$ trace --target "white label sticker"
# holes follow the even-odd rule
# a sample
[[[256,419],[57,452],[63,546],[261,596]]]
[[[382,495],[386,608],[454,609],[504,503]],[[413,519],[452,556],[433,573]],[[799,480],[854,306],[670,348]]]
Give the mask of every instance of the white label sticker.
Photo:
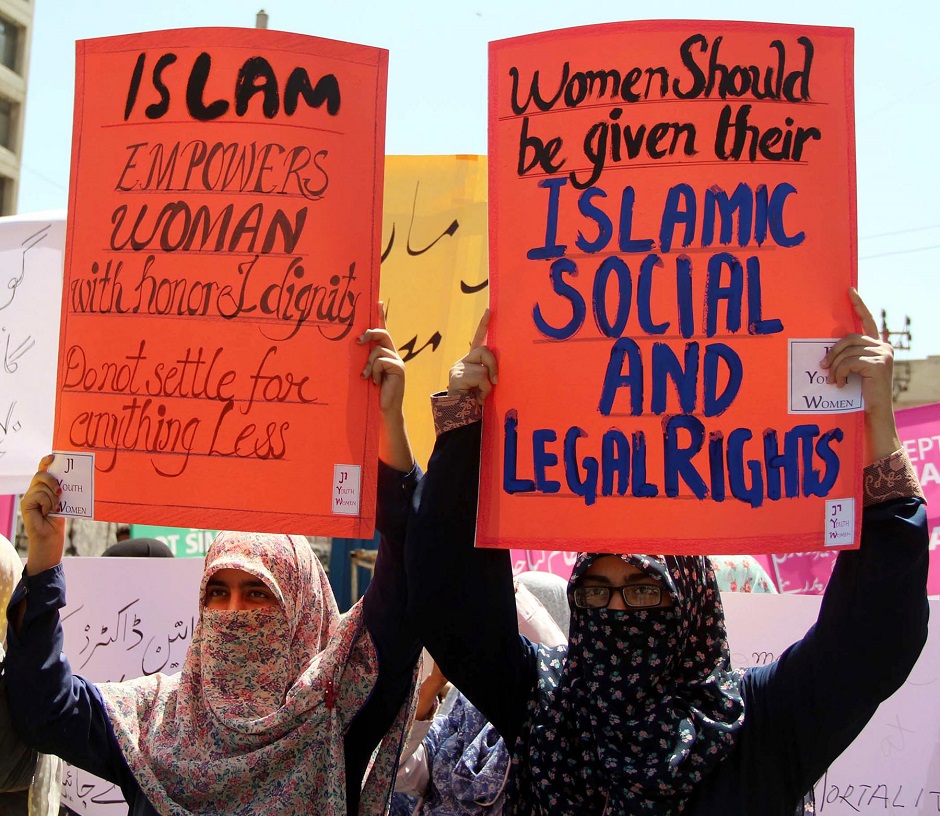
[[[47,471],[58,479],[61,492],[59,499],[59,503],[51,515],[56,516],[90,519],[94,519],[94,464],[95,454],[90,452],[54,452],[55,458]]]
[[[826,547],[835,546],[850,546],[854,544],[855,517],[855,502],[854,498],[826,500],[825,509],[825,543]]]
[[[359,515],[360,499],[360,465],[335,465],[333,488],[331,500],[332,504],[332,510],[334,514]]]
[[[824,414],[858,412],[864,409],[861,391],[861,379],[856,375],[850,375],[845,386],[839,388],[829,380],[829,370],[821,367],[820,362],[837,341],[824,339],[789,339],[789,414]]]

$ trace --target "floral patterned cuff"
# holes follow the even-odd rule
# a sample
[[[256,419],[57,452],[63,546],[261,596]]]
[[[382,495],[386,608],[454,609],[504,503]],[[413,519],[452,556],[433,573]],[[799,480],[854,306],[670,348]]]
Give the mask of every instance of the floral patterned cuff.
[[[924,499],[924,495],[911,462],[905,450],[901,449],[867,466],[864,471],[864,505],[868,506],[894,499],[914,497]]]
[[[439,392],[432,395],[431,400],[435,431],[437,436],[450,430],[480,421],[482,417],[482,411],[481,407],[473,396],[468,394],[450,395],[445,392]]]

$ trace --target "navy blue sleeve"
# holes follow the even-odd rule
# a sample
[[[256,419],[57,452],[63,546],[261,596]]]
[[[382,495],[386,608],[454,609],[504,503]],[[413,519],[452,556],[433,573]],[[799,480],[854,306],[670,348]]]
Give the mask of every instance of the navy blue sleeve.
[[[416,493],[416,508],[408,529],[406,552],[410,617],[414,620],[420,638],[444,674],[497,729],[508,746],[513,745],[526,717],[527,705],[536,682],[536,648],[518,632],[510,556],[508,550],[474,549],[482,423],[476,422],[439,435],[427,472]]]
[[[43,753],[54,754],[74,765],[124,788],[127,784],[137,787],[114,737],[98,688],[83,678],[72,674],[68,661],[63,653],[63,632],[58,610],[65,606],[65,582],[63,567],[59,565],[34,576],[24,575],[13,595],[8,609],[15,609],[25,597],[26,609],[19,630],[11,624],[8,630],[8,648],[5,671],[13,725],[23,741]]]
[[[344,738],[344,749],[347,779],[348,813],[358,813],[358,798],[362,779],[372,752],[391,727],[411,688],[413,668],[418,658],[421,646],[415,631],[406,618],[407,592],[404,564],[404,542],[414,491],[420,477],[420,470],[417,465],[407,475],[380,462],[378,474],[377,527],[380,533],[380,542],[373,577],[363,599],[363,619],[375,645],[379,662],[379,672],[376,684],[366,704],[351,721]]]
[[[765,764],[777,765],[785,787],[796,793],[808,792],[832,761],[858,736],[881,702],[895,692],[906,680],[926,642],[928,615],[926,588],[928,565],[928,538],[925,507],[919,499],[900,499],[864,508],[861,549],[841,552],[824,595],[817,623],[773,664],[748,671],[744,685],[748,751]]]

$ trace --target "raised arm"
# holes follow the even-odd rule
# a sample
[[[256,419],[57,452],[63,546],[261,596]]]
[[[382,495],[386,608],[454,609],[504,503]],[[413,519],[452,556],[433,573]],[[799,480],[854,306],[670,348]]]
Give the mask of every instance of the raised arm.
[[[415,513],[409,525],[406,552],[410,614],[424,644],[445,675],[501,733],[507,744],[513,744],[525,717],[526,706],[536,679],[534,647],[518,633],[510,559],[508,551],[474,549],[481,437],[481,407],[497,378],[496,360],[484,344],[486,316],[469,351],[451,370],[448,393],[435,398],[435,425],[439,434],[426,476],[417,490]]]
[[[928,612],[926,593],[928,538],[922,493],[900,443],[892,410],[891,387],[893,352],[890,345],[880,340],[874,320],[853,289],[851,295],[864,332],[845,336],[822,363],[841,386],[851,372],[862,377],[866,427],[865,503],[860,550],[841,552],[823,599],[818,621],[802,640],[786,651],[774,665],[749,672],[745,686],[749,730],[760,732],[760,739],[777,743],[791,761],[796,786],[808,791],[832,760],[858,735],[880,703],[898,689],[912,669],[926,641]]]
[[[89,682],[72,674],[68,661],[63,654],[63,633],[58,610],[65,605],[65,583],[61,562],[64,544],[64,519],[49,515],[57,504],[58,482],[47,470],[53,461],[51,454],[42,460],[27,492],[20,502],[29,542],[28,558],[24,576],[15,590],[9,608],[8,650],[5,667],[11,715],[14,727],[24,741],[44,753],[54,754],[92,773],[123,786],[130,774],[114,739],[97,689]]]
[[[379,459],[377,522],[380,539],[374,574],[363,600],[363,617],[379,656],[379,675],[369,700],[351,722],[344,739],[347,780],[347,801],[350,813],[357,812],[360,783],[374,748],[387,733],[400,709],[406,702],[412,684],[414,667],[420,652],[420,644],[415,631],[406,618],[407,592],[404,564],[404,541],[412,499],[419,474],[408,439],[402,407],[405,383],[404,365],[385,326],[384,311],[379,303],[379,328],[367,330],[359,339],[360,344],[372,346],[361,377],[372,380],[379,389],[380,412]]]

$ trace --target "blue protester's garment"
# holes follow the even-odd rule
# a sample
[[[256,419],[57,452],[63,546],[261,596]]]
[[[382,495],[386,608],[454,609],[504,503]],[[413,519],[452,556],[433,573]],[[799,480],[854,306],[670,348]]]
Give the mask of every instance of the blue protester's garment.
[[[436,717],[423,743],[426,757],[430,767],[429,791],[422,804],[421,816],[497,816],[501,814],[510,762],[510,755],[500,734],[469,701],[465,696],[455,690],[456,701],[446,716]]]

